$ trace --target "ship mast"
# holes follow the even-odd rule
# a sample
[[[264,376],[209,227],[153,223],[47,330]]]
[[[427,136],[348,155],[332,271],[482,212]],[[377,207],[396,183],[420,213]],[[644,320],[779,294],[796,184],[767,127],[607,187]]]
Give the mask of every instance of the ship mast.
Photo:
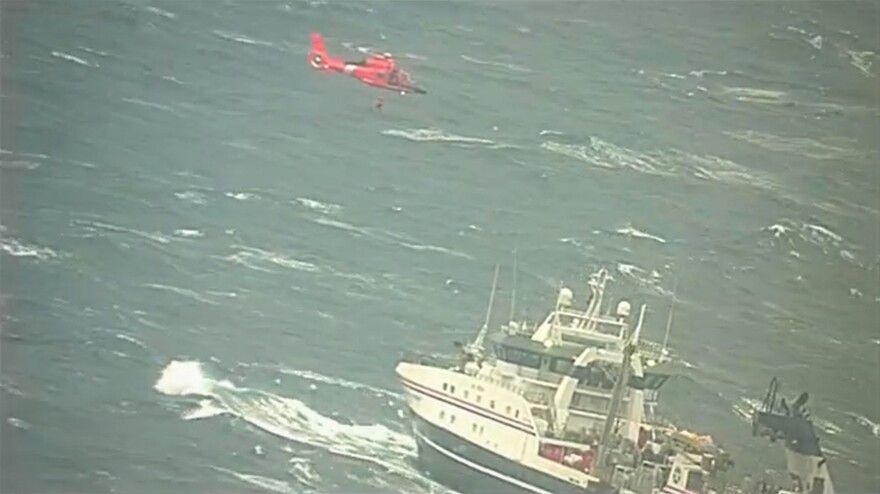
[[[517,251],[518,250],[514,249],[513,254],[513,278],[512,283],[513,283],[511,295],[509,322],[512,322],[514,319],[516,296],[517,272]]]
[[[490,321],[491,314],[494,303],[494,299],[496,291],[499,269],[499,265],[495,264],[495,269],[491,293],[485,321],[477,336],[471,346],[473,350],[480,352],[484,349],[484,341],[486,334],[488,331],[488,325]]]
[[[674,280],[672,296],[672,300],[668,316],[666,328],[663,342],[661,352],[661,358],[665,357],[668,353],[667,346],[672,324],[673,317],[676,301],[677,286],[678,282],[678,277],[676,276]]]
[[[623,351],[623,359],[620,372],[614,384],[609,412],[606,418],[599,446],[596,462],[596,467],[600,477],[608,478],[606,471],[606,464],[607,454],[610,448],[610,442],[612,429],[618,418],[618,414],[624,391],[627,385],[630,374],[630,370],[631,358],[636,349],[636,340],[627,334],[627,339]]]

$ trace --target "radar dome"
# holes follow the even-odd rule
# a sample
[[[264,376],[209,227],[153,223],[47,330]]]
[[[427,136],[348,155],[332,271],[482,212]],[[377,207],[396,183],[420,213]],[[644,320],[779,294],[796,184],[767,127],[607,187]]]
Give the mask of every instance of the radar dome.
[[[573,294],[572,290],[564,286],[559,293],[558,303],[560,306],[569,307],[573,304]]]
[[[624,300],[619,303],[617,307],[617,315],[624,318],[629,317],[631,313],[631,305],[629,302]]]

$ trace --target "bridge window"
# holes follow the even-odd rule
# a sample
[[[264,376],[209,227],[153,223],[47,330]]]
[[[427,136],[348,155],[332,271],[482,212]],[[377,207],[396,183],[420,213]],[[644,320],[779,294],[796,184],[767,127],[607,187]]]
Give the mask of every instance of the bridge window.
[[[445,411],[443,410],[441,410],[439,414],[439,417],[441,420],[445,418]]]
[[[478,404],[481,403],[481,395],[477,395],[476,399],[476,403]]]
[[[476,423],[472,423],[472,432],[476,432],[477,430],[477,425]]]
[[[515,410],[514,417],[517,418],[519,417],[519,410],[517,410],[519,409]]]
[[[490,408],[493,409],[495,408],[495,402],[496,401],[492,400],[490,402]]]
[[[509,347],[505,349],[505,360],[513,364],[536,369],[540,368],[541,358],[538,354]]]
[[[455,422],[455,416],[451,414],[450,417],[450,423],[454,424]]]
[[[466,400],[469,396],[469,392],[470,391],[466,390],[464,392],[464,397]]]
[[[448,384],[447,383],[443,383],[442,387],[443,391],[447,391],[448,387]]]
[[[701,472],[694,470],[688,472],[688,476],[686,484],[686,489],[690,491],[699,492],[702,490],[704,482],[703,476]]]
[[[455,387],[454,385],[450,385],[449,389],[451,394],[455,394]]]
[[[506,406],[506,413],[509,415],[511,412],[511,408],[510,406]]]
[[[551,371],[559,374],[568,375],[573,365],[573,361],[569,359],[554,359],[551,367]]]

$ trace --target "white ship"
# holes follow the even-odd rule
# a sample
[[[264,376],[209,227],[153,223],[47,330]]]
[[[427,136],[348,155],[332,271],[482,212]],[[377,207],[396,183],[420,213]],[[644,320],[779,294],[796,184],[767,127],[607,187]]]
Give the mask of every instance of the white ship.
[[[626,299],[614,304],[606,300],[605,288],[610,276],[604,268],[593,274],[588,282],[590,294],[582,310],[576,307],[573,290],[561,288],[554,308],[540,324],[533,325],[510,322],[492,333],[488,329],[498,275],[497,267],[486,322],[473,342],[463,345],[457,358],[405,358],[397,364],[396,372],[405,393],[421,465],[438,481],[464,493],[504,493],[563,494],[576,493],[699,494],[723,490],[726,472],[732,464],[725,452],[714,446],[710,438],[660,424],[653,410],[669,374],[660,371],[666,358],[666,347],[645,341],[640,337],[646,309],[644,305],[634,315]]]

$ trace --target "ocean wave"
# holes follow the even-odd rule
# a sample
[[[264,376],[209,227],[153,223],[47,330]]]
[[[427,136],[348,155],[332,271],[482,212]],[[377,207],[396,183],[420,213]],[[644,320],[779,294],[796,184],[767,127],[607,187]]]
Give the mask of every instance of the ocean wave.
[[[862,415],[857,414],[853,414],[855,419],[858,424],[868,428],[871,432],[874,437],[880,438],[880,423],[873,421],[866,417]]]
[[[656,241],[660,243],[666,243],[665,239],[661,237],[639,230],[635,228],[630,225],[625,226],[616,230],[617,233],[631,237],[638,238],[647,239]]]
[[[199,400],[199,406],[184,413],[181,417],[185,420],[198,420],[228,414],[228,410],[218,405],[212,400],[209,399]]]
[[[344,379],[325,375],[309,370],[298,369],[281,366],[276,368],[281,374],[292,375],[304,379],[316,382],[337,386],[348,389],[363,391],[368,391],[378,396],[388,397],[401,400],[404,396],[400,393],[377,387]],[[250,364],[254,366],[260,364]]]
[[[116,233],[126,233],[141,238],[163,244],[168,244],[173,241],[163,234],[158,232],[148,232],[140,230],[118,226],[101,222],[78,220],[74,220],[72,224],[81,226],[87,231],[91,233],[99,230],[108,231]]]
[[[316,200],[302,197],[298,197],[294,200],[301,205],[312,210],[314,210],[324,214],[337,214],[342,210],[342,206],[334,203],[326,203]]]
[[[306,272],[320,272],[321,268],[311,263],[286,256],[282,254],[247,246],[234,245],[233,247],[239,251],[219,259],[239,264],[253,270],[270,273],[276,272],[264,266],[269,264],[289,269]]]
[[[416,142],[437,142],[472,145],[493,145],[497,143],[489,139],[456,135],[437,129],[388,129],[381,132],[385,136],[399,137]]]
[[[118,333],[114,337],[120,340],[125,341],[145,350],[149,350],[148,349],[147,345],[143,343],[143,342],[136,338],[122,333]]]
[[[730,95],[739,101],[757,103],[778,105],[791,103],[784,97],[788,94],[782,91],[745,87],[722,87],[722,94],[726,95]]]
[[[315,472],[311,461],[305,458],[293,457],[288,462],[290,466],[289,473],[300,483],[311,487],[315,487],[317,483],[321,481],[321,477]]]
[[[181,200],[192,203],[192,204],[203,205],[207,204],[207,197],[204,193],[196,191],[185,191],[183,192],[175,192],[174,196]]]
[[[52,56],[60,59],[78,64],[84,66],[94,68],[99,68],[98,64],[94,62],[90,62],[84,59],[62,52],[56,51],[52,51],[51,54]]]
[[[251,388],[238,388],[227,379],[220,380],[209,377],[199,361],[171,361],[160,373],[153,389],[164,395],[179,397],[193,397],[212,400],[215,408],[242,419],[268,433],[288,440],[322,449],[330,453],[378,465],[397,476],[425,487],[435,488],[440,487],[411,466],[410,460],[417,456],[415,442],[410,436],[399,433],[382,424],[346,424],[324,415],[311,408],[302,401]],[[203,410],[206,406],[200,402],[199,409]]]
[[[9,170],[25,170],[30,171],[35,169],[41,166],[39,162],[24,160],[0,160],[0,169]]]
[[[30,158],[41,159],[48,159],[51,157],[45,154],[35,153],[31,153],[14,151],[0,148],[0,154],[7,155],[5,154],[13,155]]]
[[[298,491],[285,481],[255,474],[248,474],[242,473],[229,469],[216,466],[212,466],[213,469],[219,472],[227,474],[253,487],[259,488],[261,490],[275,492],[281,494],[298,494]]]
[[[0,239],[0,250],[7,255],[14,257],[30,257],[35,258],[41,261],[46,261],[60,257],[58,253],[49,248],[23,243],[14,238],[9,237],[4,235],[4,238]]]
[[[400,242],[399,245],[417,251],[422,251],[442,253],[445,254],[466,259],[474,259],[467,254],[440,246],[417,244],[412,244],[404,242]]]
[[[9,416],[7,419],[7,423],[13,427],[23,430],[29,430],[32,428],[31,424],[21,419],[15,417]]]
[[[219,305],[219,303],[203,296],[193,290],[174,286],[155,283],[150,283],[143,285],[146,287],[158,290],[170,292],[194,300],[211,305]]]
[[[346,222],[325,217],[317,217],[312,219],[315,223],[334,228],[359,236],[365,236],[380,242],[387,243],[416,251],[441,253],[462,258],[471,259],[472,257],[465,253],[450,249],[445,247],[421,243],[405,235],[384,230],[358,226]]]
[[[177,110],[170,106],[137,98],[130,98],[126,97],[121,99],[122,101],[140,106],[159,110],[177,114]]]
[[[725,76],[730,73],[726,70],[697,69],[699,70],[693,70],[689,71],[689,75],[700,78],[704,78],[707,75]]]
[[[877,58],[877,54],[872,51],[858,51],[847,49],[845,50],[851,65],[856,68],[864,75],[868,77],[877,77],[872,71],[873,63],[873,58]]]
[[[218,30],[214,30],[213,33],[217,36],[225,40],[226,40],[249,45],[259,46],[274,47],[273,43],[252,38],[249,37],[242,34]]]
[[[782,137],[756,131],[748,130],[749,131],[733,132],[725,131],[723,134],[734,139],[747,142],[769,150],[792,153],[821,160],[856,158],[863,156],[855,150],[830,145],[810,138]]]
[[[77,46],[77,49],[84,51],[91,54],[103,57],[108,57],[112,55],[108,52],[103,51],[94,49],[86,46]]]
[[[259,199],[259,195],[254,193],[244,192],[226,192],[224,196],[237,200],[242,201],[246,201],[255,199]]]
[[[660,150],[645,152],[627,148],[592,136],[587,145],[568,144],[555,141],[547,141],[541,144],[543,149],[575,159],[599,168],[610,169],[625,169],[649,175],[691,177],[734,185],[746,185],[768,190],[778,190],[778,185],[769,177],[747,168],[730,160],[710,155],[697,155],[676,149]]]
[[[461,58],[466,61],[472,63],[479,65],[496,67],[505,69],[516,72],[529,73],[535,72],[533,70],[526,67],[511,63],[491,61],[478,59],[467,55],[461,55]]]
[[[651,289],[664,296],[671,296],[672,292],[662,287],[663,276],[656,270],[649,271],[634,264],[618,262],[616,266],[617,272],[629,279],[635,282],[641,287]]]
[[[358,235],[372,236],[372,231],[368,228],[356,226],[342,221],[324,217],[316,217],[311,220],[318,224],[334,228]]]
[[[147,6],[145,9],[146,11],[156,15],[170,19],[176,18],[176,14],[153,6]]]
[[[198,230],[194,229],[178,229],[173,233],[177,236],[187,238],[204,238],[204,233]]]
[[[809,244],[820,249],[825,255],[835,251],[844,261],[859,265],[857,257],[850,249],[856,249],[856,247],[848,244],[842,236],[824,225],[804,222],[797,222],[784,218],[771,225],[762,228],[761,230],[772,234],[774,243],[784,242],[789,246],[796,246],[800,243]]]
[[[562,132],[549,129],[544,129],[539,132],[539,136],[545,136],[549,135],[556,136],[564,136],[564,133]]]

